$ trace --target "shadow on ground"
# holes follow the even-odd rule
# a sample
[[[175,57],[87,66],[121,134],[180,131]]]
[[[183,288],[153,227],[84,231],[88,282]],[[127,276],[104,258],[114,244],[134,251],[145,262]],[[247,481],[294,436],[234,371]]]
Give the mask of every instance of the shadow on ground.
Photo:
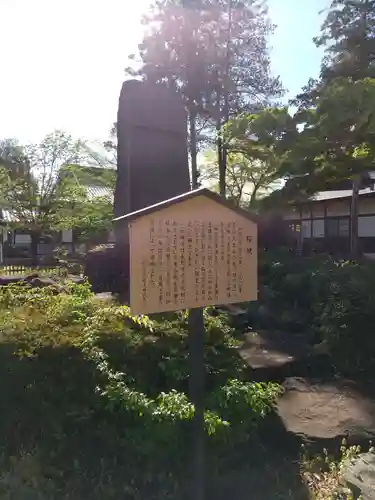
[[[288,499],[301,500],[309,500],[310,496],[306,486],[302,479],[300,467],[300,441],[286,433],[280,420],[275,416],[262,431],[260,436],[259,442],[243,450],[241,461],[236,468],[231,470],[228,467],[209,489],[208,499],[225,500],[232,498],[238,500],[247,500],[251,498],[258,500],[284,500]]]
[[[139,427],[139,416],[129,415],[124,417],[117,412],[108,412],[103,406],[103,401],[95,390],[100,381],[92,365],[85,360],[79,350],[68,346],[41,349],[36,358],[18,357],[13,354],[19,345],[2,343],[0,349],[0,433],[2,437],[0,445],[0,497],[33,500],[78,500],[82,499],[105,500],[122,498],[132,500],[185,499],[190,463],[188,434],[181,428],[182,439],[175,448],[154,447],[155,437],[150,437],[155,430]],[[289,437],[275,415],[267,421],[256,442],[244,443],[234,451],[228,444],[228,450],[221,449],[222,460],[210,461],[207,472],[208,499],[225,500],[231,497],[238,500],[252,498],[261,499],[309,499],[300,477],[298,459],[298,443]],[[156,437],[163,444],[163,436]],[[214,448],[207,452],[214,454]]]
[[[375,436],[375,393],[373,383],[346,379],[335,375],[330,357],[327,352],[322,352],[312,347],[303,335],[290,335],[280,332],[262,332],[260,334],[250,333],[246,335],[240,354],[248,366],[247,376],[251,380],[272,380],[281,383],[285,392],[277,399],[276,412],[289,436],[297,436],[313,450],[319,453],[325,448],[337,452],[344,437],[348,444],[359,444],[366,447]]]

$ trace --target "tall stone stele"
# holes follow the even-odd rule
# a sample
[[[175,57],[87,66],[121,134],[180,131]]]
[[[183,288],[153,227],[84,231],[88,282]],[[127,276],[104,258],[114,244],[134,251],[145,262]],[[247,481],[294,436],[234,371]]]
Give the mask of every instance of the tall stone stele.
[[[117,181],[115,190],[114,211],[116,218],[184,193],[190,190],[190,182],[187,147],[187,117],[182,101],[176,93],[161,85],[130,80],[123,83],[120,96],[117,121],[118,145]],[[127,222],[118,221],[115,226],[116,248],[120,278],[125,293],[128,289],[129,277],[129,243]]]

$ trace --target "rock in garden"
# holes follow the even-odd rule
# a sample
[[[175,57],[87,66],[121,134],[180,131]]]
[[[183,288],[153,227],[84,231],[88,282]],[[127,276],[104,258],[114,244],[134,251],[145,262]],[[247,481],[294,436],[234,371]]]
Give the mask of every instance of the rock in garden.
[[[57,284],[56,283],[53,279],[46,277],[48,278],[44,278],[36,277],[31,280],[30,283],[32,287],[41,287],[54,286]]]
[[[362,494],[362,500],[375,500],[375,454],[370,452],[368,453],[364,453],[360,455],[356,459],[352,460],[349,459],[344,462],[342,473],[343,478],[353,491],[357,494]]]
[[[352,442],[366,442],[375,436],[375,402],[368,398],[359,390],[354,382],[342,380],[325,381],[316,379],[298,378],[288,378],[283,385],[286,392],[277,400],[277,411],[287,431],[304,437],[311,441],[319,439],[340,439],[346,437]]]

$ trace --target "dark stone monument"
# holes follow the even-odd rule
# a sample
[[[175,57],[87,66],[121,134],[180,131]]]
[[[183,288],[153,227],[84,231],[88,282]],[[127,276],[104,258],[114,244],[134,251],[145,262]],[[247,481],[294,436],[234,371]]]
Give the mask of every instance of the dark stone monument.
[[[187,117],[182,101],[178,95],[164,86],[131,80],[123,83],[120,96],[117,121],[118,141],[117,179],[114,206],[115,218],[186,192],[190,190],[190,182],[187,147]],[[127,223],[119,221],[115,224],[116,240],[116,252],[119,264],[119,276],[126,289],[129,277],[129,247]]]

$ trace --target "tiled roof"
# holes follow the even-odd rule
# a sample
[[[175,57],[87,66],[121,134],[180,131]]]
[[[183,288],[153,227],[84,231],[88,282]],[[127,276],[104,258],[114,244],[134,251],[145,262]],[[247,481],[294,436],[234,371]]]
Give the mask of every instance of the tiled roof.
[[[86,186],[88,198],[92,200],[93,199],[100,197],[108,198],[111,201],[113,201],[114,195],[113,189],[109,188],[110,187],[94,186]]]
[[[15,222],[17,221],[17,217],[15,215],[12,211],[6,210],[4,210],[4,209],[0,211],[0,222],[8,223]]]
[[[310,198],[311,201],[321,201],[338,199],[347,198],[351,198],[352,194],[352,190],[336,190],[334,191],[322,191],[317,193]],[[359,191],[359,196],[371,195],[375,196],[375,190],[370,188],[364,188]]]
[[[19,218],[16,214],[15,211],[3,209],[0,209],[0,223],[9,223],[16,222],[20,219]],[[30,216],[33,214],[29,213],[28,216]]]

